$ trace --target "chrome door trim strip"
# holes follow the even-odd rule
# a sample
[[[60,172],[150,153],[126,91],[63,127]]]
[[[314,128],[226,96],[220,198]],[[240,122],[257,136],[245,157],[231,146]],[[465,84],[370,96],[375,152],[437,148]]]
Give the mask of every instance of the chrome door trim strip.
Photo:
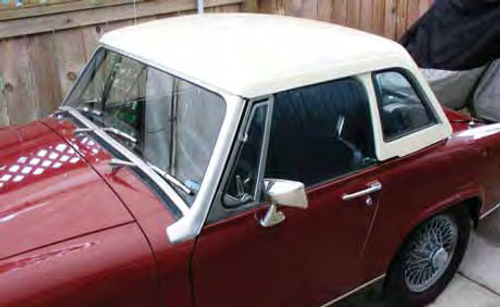
[[[384,278],[385,278],[386,274],[383,274],[365,283],[346,293],[320,306],[323,307],[329,306],[349,296],[354,293],[359,291],[366,287],[367,287],[376,282]]]
[[[161,189],[174,203],[182,213],[184,216],[189,211],[189,207],[170,185],[167,183],[141,159],[131,152],[121,144],[115,140],[106,133],[100,130],[98,126],[93,123],[77,111],[69,107],[63,106],[59,109],[66,111],[88,127],[96,129],[92,131],[108,143],[111,146],[136,165],[158,185]]]
[[[500,202],[499,202],[486,212],[479,217],[480,221],[481,220],[483,219],[495,211],[496,209],[500,208]]]

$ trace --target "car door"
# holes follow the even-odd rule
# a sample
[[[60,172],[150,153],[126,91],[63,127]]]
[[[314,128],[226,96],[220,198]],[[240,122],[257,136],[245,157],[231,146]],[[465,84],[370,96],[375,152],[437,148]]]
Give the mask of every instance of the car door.
[[[249,108],[224,179],[206,225],[197,240],[192,262],[193,285],[195,301],[198,306],[304,306],[323,304],[351,290],[361,282],[359,263],[371,224],[378,207],[380,184],[378,180],[378,168],[374,153],[373,136],[368,97],[361,82],[353,77],[282,92],[254,103]],[[268,205],[263,201],[261,181],[264,177],[300,181],[306,185],[309,207],[305,210],[280,207],[286,219],[273,227],[262,227],[259,221],[266,212]]]

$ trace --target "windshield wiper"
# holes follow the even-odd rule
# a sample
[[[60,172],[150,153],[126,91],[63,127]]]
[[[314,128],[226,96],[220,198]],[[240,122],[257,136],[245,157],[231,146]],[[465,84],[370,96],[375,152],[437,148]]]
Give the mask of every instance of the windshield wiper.
[[[164,179],[170,183],[174,185],[180,189],[185,193],[189,195],[194,195],[194,191],[187,186],[179,180],[161,169],[157,166],[148,161],[144,161],[147,165]],[[117,159],[113,158],[109,162],[110,165],[115,166],[138,166],[136,163],[126,160]]]
[[[103,113],[101,111],[94,109],[92,109],[88,107],[80,107],[75,109],[82,112],[90,113],[97,116],[102,117]]]
[[[136,138],[122,131],[112,127],[104,127],[100,128],[75,128],[74,133],[86,132],[101,131],[107,132],[113,134],[129,141],[135,144],[136,143],[138,142]]]
[[[169,174],[165,171],[161,169],[157,166],[146,160],[146,164],[149,166],[162,177],[171,183],[175,185],[189,195],[194,195],[194,191],[187,186],[179,180],[171,175]]]

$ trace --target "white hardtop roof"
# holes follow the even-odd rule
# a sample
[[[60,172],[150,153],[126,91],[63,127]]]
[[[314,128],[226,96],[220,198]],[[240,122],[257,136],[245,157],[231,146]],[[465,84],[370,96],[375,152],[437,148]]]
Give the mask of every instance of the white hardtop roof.
[[[192,15],[162,19],[116,30],[105,34],[100,41],[102,45],[156,66],[175,75],[213,90],[226,92],[248,98],[252,98],[285,90],[352,75],[390,67],[402,67],[416,71],[416,66],[404,49],[397,43],[381,37],[356,30],[328,23],[298,18],[272,15],[235,13],[233,14],[214,14]]]

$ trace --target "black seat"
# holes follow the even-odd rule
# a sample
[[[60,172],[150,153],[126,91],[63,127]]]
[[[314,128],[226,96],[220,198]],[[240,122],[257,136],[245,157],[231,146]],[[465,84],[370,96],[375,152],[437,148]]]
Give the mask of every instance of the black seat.
[[[371,148],[371,140],[366,140],[366,135],[371,135],[371,130],[368,134],[366,129],[372,129],[366,114],[368,105],[366,95],[360,95],[365,92],[360,83],[352,79],[347,79],[283,92],[276,95],[272,123],[266,176],[301,181],[308,185],[333,178],[351,171],[353,167],[354,152],[342,139],[353,144],[361,151]],[[338,138],[337,124],[342,116],[345,122],[342,137]]]

